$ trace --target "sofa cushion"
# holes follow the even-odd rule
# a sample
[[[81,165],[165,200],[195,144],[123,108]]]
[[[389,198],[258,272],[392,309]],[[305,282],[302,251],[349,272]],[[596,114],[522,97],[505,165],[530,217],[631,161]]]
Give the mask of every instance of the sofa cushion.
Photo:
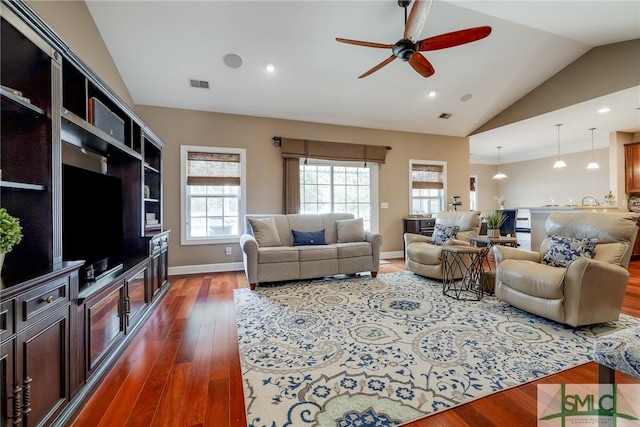
[[[552,235],[549,239],[547,250],[542,259],[542,262],[554,267],[566,267],[572,261],[580,257],[593,258],[598,239],[594,238],[590,239],[586,238],[582,239],[562,236]]]
[[[253,234],[257,242],[259,247],[267,247],[280,246],[281,242],[277,230],[274,219],[270,216],[265,218],[247,218],[253,230]]]
[[[441,264],[442,247],[423,242],[413,242],[407,248],[407,258],[418,263],[425,265],[437,265]]]
[[[337,248],[332,245],[326,245],[322,246],[299,246],[295,248],[299,251],[298,257],[300,262],[311,261],[325,260],[332,259],[337,259]]]
[[[562,299],[564,296],[562,287],[567,268],[558,268],[528,260],[508,259],[503,261],[498,265],[497,274],[497,280],[501,282],[505,285],[524,294],[545,299]]]
[[[350,258],[365,256],[372,256],[372,245],[368,242],[351,242],[349,243],[338,243],[334,245],[337,249],[337,254],[339,259]]]
[[[365,241],[366,237],[363,225],[363,218],[355,218],[357,219],[336,220],[336,224],[337,232],[338,243],[345,243],[352,242]]]
[[[455,237],[459,230],[459,227],[455,225],[450,226],[452,225],[435,224],[434,230],[432,236],[431,243],[436,245],[444,246],[442,245],[452,244]]]
[[[298,252],[297,248],[286,246],[279,247],[270,247],[260,248],[258,251],[258,264],[276,263],[287,262],[297,262],[299,259]]]
[[[316,231],[303,231],[291,230],[293,235],[293,246],[314,245],[324,245],[326,244],[324,235],[325,231],[324,229]]]

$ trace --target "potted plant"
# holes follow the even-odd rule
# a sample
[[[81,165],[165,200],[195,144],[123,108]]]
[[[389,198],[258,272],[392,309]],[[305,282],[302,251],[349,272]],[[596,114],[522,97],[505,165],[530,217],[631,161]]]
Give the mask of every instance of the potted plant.
[[[506,215],[505,215],[499,210],[495,210],[483,213],[483,217],[487,224],[487,237],[500,237],[500,227],[506,219]]]
[[[5,254],[11,251],[15,245],[21,242],[23,236],[21,227],[18,219],[10,215],[5,208],[0,208],[0,271],[4,261]]]
[[[615,195],[611,192],[613,191],[609,190],[608,194],[605,195],[604,198],[606,202],[609,206],[614,206],[615,204]]]

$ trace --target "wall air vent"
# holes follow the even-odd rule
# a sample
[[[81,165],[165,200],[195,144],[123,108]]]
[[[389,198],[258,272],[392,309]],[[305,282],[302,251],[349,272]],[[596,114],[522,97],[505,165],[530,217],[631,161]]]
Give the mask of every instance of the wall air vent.
[[[190,87],[206,89],[209,89],[209,82],[200,80],[190,79],[189,81]]]
[[[439,115],[439,118],[444,119],[448,119],[453,115],[450,113],[443,113]]]

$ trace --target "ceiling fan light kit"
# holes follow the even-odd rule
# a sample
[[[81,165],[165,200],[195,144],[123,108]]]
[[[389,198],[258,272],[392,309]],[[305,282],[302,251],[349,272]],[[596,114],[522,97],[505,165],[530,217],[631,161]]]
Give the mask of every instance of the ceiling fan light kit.
[[[433,0],[415,0],[407,19],[407,8],[411,1],[398,0],[398,4],[405,9],[405,28],[403,38],[393,44],[386,44],[339,38],[335,38],[338,42],[373,48],[391,49],[392,55],[357,78],[363,78],[377,71],[398,58],[412,66],[414,70],[424,77],[429,77],[435,73],[435,69],[425,56],[419,52],[445,49],[476,41],[486,37],[491,33],[491,27],[484,26],[460,30],[427,38],[422,40],[418,40],[428,16]]]
[[[556,124],[558,136],[557,143],[558,148],[558,152],[557,159],[553,166],[555,168],[562,168],[566,166],[565,162],[560,159],[560,126],[562,126],[562,124]]]

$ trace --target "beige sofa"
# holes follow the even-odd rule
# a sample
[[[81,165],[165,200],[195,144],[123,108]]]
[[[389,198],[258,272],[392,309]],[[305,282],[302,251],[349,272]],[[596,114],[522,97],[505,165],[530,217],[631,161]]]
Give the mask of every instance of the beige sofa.
[[[575,326],[618,320],[629,276],[627,269],[638,230],[637,223],[638,213],[596,213],[588,212],[566,213],[551,213],[546,222],[545,227],[547,236],[542,243],[539,251],[528,251],[497,245],[493,247],[497,266],[495,294],[498,298],[525,311],[562,323]],[[546,253],[550,251],[552,236],[560,236],[576,239],[598,239],[592,258],[568,256],[569,252],[564,250],[552,251],[557,254],[543,262]],[[584,248],[574,242],[569,245],[575,250]],[[564,266],[551,265],[559,259]]]
[[[405,233],[404,238],[406,259],[405,260],[405,266],[406,270],[411,271],[419,275],[439,280],[443,280],[444,270],[442,256],[442,246],[431,244],[431,237],[412,233]],[[479,211],[461,211],[459,212],[441,212],[437,215],[436,224],[440,224],[448,226],[458,226],[459,230],[451,244],[468,246],[471,238],[477,236],[480,230],[481,220]]]
[[[380,249],[382,242],[382,235],[365,231],[361,227],[361,220],[355,219],[352,214],[342,213],[314,214],[300,214],[246,215],[246,234],[241,236],[240,243],[243,253],[245,273],[252,290],[258,283],[316,278],[340,274],[351,274],[368,271],[375,278],[379,268]],[[315,241],[299,246],[294,246],[294,236],[292,230],[299,232],[317,232],[323,230],[325,244],[319,244]]]

